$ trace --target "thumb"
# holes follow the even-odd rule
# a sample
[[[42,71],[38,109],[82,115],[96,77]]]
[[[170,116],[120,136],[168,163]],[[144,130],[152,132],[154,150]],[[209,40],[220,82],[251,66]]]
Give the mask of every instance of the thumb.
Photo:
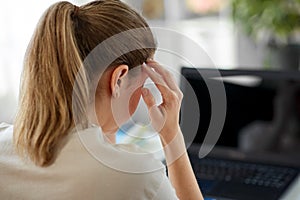
[[[142,96],[147,106],[149,112],[150,120],[151,118],[151,123],[154,129],[158,132],[162,129],[164,125],[166,120],[162,111],[162,109],[156,105],[155,99],[150,91],[146,88],[142,88]]]
[[[152,107],[156,105],[155,99],[152,94],[149,90],[150,89],[144,88],[142,88],[142,96],[146,105],[147,105],[148,110],[152,108]]]

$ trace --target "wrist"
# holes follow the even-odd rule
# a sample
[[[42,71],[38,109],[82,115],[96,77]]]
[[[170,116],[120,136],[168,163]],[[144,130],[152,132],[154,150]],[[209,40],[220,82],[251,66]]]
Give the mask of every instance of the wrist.
[[[165,158],[168,166],[178,159],[187,152],[183,136],[180,130],[177,134],[174,135],[172,140],[167,142],[162,139],[161,140],[163,147],[164,152],[165,154]]]
[[[174,140],[175,137],[179,134],[181,134],[182,136],[181,130],[179,125],[175,126],[171,127],[173,128],[163,128],[159,133],[160,137],[163,147],[167,145]]]

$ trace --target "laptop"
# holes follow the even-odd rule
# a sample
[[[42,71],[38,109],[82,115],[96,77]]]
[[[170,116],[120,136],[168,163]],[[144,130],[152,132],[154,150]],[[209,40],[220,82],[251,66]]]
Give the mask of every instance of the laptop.
[[[184,96],[181,109],[181,128],[187,143],[192,166],[201,189],[205,197],[211,199],[235,199],[240,200],[257,199],[265,199],[272,200],[284,198],[299,178],[300,160],[300,71],[277,71],[236,69],[224,70],[182,67],[180,85]],[[212,147],[208,152],[202,152],[205,146]],[[220,106],[226,106],[216,110],[212,106]],[[211,128],[219,125],[220,130]],[[214,119],[220,120],[214,126]],[[218,118],[212,118],[213,113]],[[225,96],[225,102],[221,102]]]

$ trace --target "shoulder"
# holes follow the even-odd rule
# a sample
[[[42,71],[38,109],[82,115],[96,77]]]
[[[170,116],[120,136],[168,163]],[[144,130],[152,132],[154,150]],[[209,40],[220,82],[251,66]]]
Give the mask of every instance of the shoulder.
[[[3,143],[12,143],[13,131],[13,126],[9,124],[5,123],[0,123],[0,142],[1,144],[0,149],[2,145],[3,147]]]
[[[126,199],[152,199],[156,196],[156,199],[166,199],[162,197],[175,197],[176,195],[174,190],[166,174],[166,169],[160,160],[155,159],[153,155],[143,151],[135,145],[127,144],[121,144],[113,145],[108,143],[103,140],[101,130],[96,128],[89,128],[89,129],[78,131],[76,135],[73,135],[73,142],[78,142],[83,146],[81,159],[84,159],[85,163],[82,167],[87,169],[83,171],[89,171],[90,175],[87,182],[92,180],[94,186],[98,188],[102,188],[102,194],[108,199],[113,199],[122,196]],[[114,189],[115,193],[110,192],[110,189],[104,189],[109,185],[114,185]],[[102,184],[100,180],[105,180],[105,185]],[[166,198],[169,199],[176,199],[174,198]]]
[[[1,123],[0,126],[0,164],[4,165],[11,165],[9,164],[18,162],[18,157],[15,153],[15,151],[13,141],[13,126],[9,124],[3,123]],[[0,171],[3,170],[1,167]]]
[[[1,123],[0,124],[0,131],[2,131],[10,127],[11,127],[13,126],[4,122],[3,122]]]
[[[138,173],[152,172],[160,170],[164,170],[165,168],[161,161],[154,158],[153,153],[145,152],[140,149],[135,145],[129,144],[111,144],[108,142],[104,141],[102,133],[101,128],[95,127],[83,130],[78,131],[72,136],[77,138],[76,139],[84,148],[84,149],[89,155],[102,164],[115,170],[127,173],[140,174]]]

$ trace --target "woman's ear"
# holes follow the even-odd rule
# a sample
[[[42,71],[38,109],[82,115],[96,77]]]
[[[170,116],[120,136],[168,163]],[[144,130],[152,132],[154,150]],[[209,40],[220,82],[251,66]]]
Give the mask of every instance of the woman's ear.
[[[122,84],[123,81],[124,83],[124,76],[125,78],[128,73],[129,69],[130,68],[126,65],[118,65],[113,71],[111,75],[110,83],[110,87],[112,94],[112,95],[114,98],[118,98],[120,95],[120,88]]]

